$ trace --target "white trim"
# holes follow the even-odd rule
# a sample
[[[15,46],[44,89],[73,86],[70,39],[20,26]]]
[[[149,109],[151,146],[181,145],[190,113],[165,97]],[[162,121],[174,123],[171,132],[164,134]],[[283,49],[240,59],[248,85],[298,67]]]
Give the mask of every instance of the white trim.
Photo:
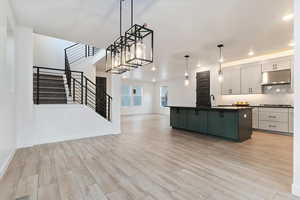
[[[297,196],[300,197],[300,186],[295,184],[296,183],[292,184],[292,193]]]
[[[0,179],[2,179],[2,178],[6,172],[15,154],[16,150],[16,149],[12,151],[5,162],[4,163],[2,167],[0,169]]]

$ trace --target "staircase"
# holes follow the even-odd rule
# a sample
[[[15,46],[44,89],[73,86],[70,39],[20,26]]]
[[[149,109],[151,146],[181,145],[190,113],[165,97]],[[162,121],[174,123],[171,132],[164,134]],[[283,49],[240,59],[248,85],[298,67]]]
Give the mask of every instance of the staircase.
[[[33,95],[34,103],[37,104],[37,103],[42,104],[66,104],[67,102],[67,96],[65,88],[64,77],[61,75],[40,74],[38,79],[37,74],[38,73],[34,73],[33,78],[33,89],[34,87]],[[39,93],[37,96],[37,91],[38,85],[39,84]],[[39,97],[39,99],[36,98]],[[39,83],[38,82],[39,79]]]
[[[105,118],[110,121],[111,119],[111,105],[112,97],[105,93],[98,96],[102,97],[99,104],[99,98],[97,102],[96,86],[94,82],[88,79],[81,71],[77,71],[71,70],[70,64],[78,61],[83,58],[95,55],[97,49],[86,45],[79,44],[75,44],[65,49],[65,69],[60,69],[43,67],[33,66],[33,98],[34,104],[82,104],[87,106],[91,108],[100,114]]]

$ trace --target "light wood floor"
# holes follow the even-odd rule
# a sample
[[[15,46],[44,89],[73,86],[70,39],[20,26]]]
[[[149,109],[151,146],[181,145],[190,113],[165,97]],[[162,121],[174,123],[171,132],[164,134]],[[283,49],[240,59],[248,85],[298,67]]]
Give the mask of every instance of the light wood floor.
[[[31,200],[125,200],[129,199],[144,200],[223,200],[264,199],[269,200],[298,199],[290,194],[292,179],[292,137],[255,132],[252,139],[243,143],[236,143],[222,140],[218,138],[176,130],[172,130],[169,126],[169,120],[166,116],[152,115],[126,117],[122,120],[123,134],[115,136],[107,136],[38,146],[18,150],[5,176],[0,182],[0,200],[10,200],[29,195]]]

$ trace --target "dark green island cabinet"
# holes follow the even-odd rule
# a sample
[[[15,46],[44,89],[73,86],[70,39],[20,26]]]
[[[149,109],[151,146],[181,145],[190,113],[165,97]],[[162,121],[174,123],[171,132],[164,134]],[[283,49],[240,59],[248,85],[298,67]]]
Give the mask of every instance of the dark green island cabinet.
[[[235,141],[242,142],[246,140],[251,138],[252,132],[252,108],[246,107],[206,107],[200,108],[190,107],[170,106],[170,123],[173,128],[196,132],[204,134],[212,135]]]

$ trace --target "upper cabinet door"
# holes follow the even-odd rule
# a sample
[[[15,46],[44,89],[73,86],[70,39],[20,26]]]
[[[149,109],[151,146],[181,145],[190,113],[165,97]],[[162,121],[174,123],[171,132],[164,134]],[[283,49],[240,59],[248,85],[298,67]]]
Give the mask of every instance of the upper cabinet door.
[[[225,68],[223,69],[223,73],[224,77],[222,85],[222,95],[237,95],[241,93],[241,85],[240,83],[241,79],[240,68],[239,66],[237,67],[233,67]]]
[[[272,71],[276,71],[288,69],[291,69],[292,60],[290,56],[288,57],[281,58],[269,60],[263,63],[262,66],[262,71],[265,72]]]
[[[257,63],[252,63],[254,64],[248,64],[241,66],[241,94],[260,94],[262,93],[261,78],[262,75],[261,74],[262,69],[261,68],[261,64]]]

